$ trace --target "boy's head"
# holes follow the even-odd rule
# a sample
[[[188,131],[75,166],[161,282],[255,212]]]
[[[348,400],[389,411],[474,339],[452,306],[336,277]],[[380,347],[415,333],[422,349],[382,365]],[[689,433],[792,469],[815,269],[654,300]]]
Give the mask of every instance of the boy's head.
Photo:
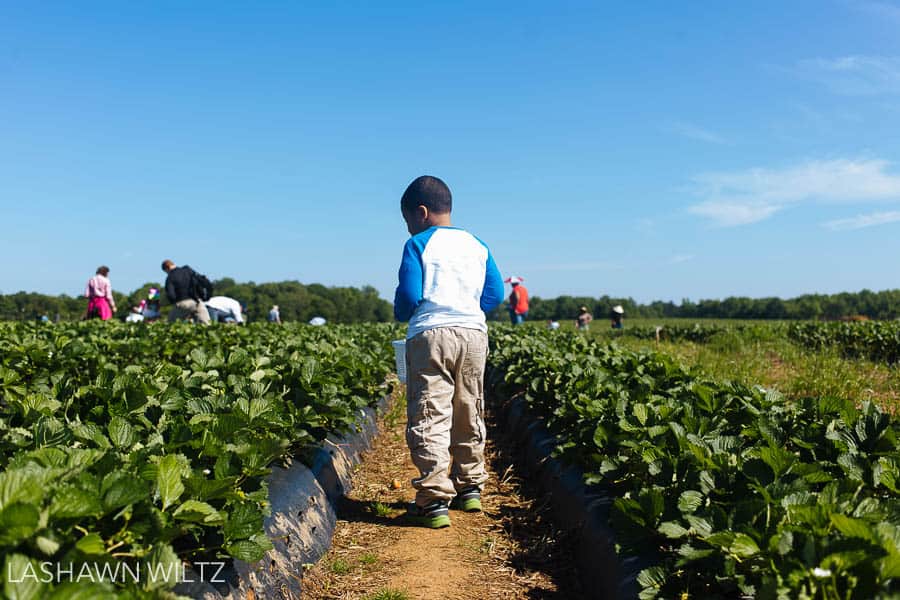
[[[436,225],[446,226],[450,224],[450,215],[452,208],[452,197],[449,187],[439,178],[425,175],[417,178],[408,186],[401,199],[401,212],[407,224],[410,234],[414,235]]]

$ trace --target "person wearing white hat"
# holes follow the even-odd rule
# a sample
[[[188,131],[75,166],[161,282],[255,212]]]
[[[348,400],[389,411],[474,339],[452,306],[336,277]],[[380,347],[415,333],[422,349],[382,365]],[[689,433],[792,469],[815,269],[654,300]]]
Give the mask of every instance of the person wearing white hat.
[[[621,305],[615,305],[611,310],[610,314],[611,322],[611,327],[615,329],[623,329],[623,322],[624,310]]]
[[[504,281],[510,283],[512,288],[508,301],[510,318],[513,325],[521,324],[527,317],[529,308],[528,291],[522,283],[524,279],[518,276],[513,276]]]

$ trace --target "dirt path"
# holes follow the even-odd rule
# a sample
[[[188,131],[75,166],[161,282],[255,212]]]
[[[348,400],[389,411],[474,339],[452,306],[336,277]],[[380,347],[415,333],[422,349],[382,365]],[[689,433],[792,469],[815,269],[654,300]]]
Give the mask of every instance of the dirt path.
[[[452,527],[438,530],[407,526],[402,517],[406,501],[414,496],[409,480],[415,475],[404,440],[405,399],[399,396],[381,425],[382,432],[355,475],[353,492],[340,505],[333,547],[320,561],[303,572],[304,598],[338,600],[351,599],[377,600],[566,599],[577,600],[580,596],[574,580],[565,536],[553,529],[544,515],[544,507],[530,499],[509,461],[509,450],[489,414],[488,464],[491,476],[483,492],[484,513],[451,512]]]

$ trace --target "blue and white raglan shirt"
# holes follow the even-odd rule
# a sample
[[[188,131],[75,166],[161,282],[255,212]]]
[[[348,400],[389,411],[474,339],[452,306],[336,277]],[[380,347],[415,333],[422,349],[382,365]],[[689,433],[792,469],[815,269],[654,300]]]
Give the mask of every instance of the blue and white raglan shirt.
[[[460,228],[434,226],[410,238],[405,244],[399,274],[399,284],[395,293],[394,312],[397,321],[409,321],[407,339],[427,330],[439,327],[459,327],[487,331],[485,313],[499,306],[504,297],[504,287],[499,270],[487,246],[472,234]]]

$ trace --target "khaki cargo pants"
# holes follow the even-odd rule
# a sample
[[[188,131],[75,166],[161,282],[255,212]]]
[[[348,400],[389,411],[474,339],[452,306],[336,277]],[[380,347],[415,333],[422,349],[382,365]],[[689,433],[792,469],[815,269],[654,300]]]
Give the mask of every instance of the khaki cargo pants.
[[[183,318],[191,318],[200,323],[205,325],[210,323],[210,317],[205,304],[201,301],[190,299],[186,299],[178,302],[174,305],[170,311],[168,319],[170,323]]]
[[[480,488],[487,479],[484,463],[484,448],[486,433],[484,418],[484,373],[488,347],[487,334],[479,330],[454,327],[440,327],[420,333],[406,342],[407,381],[407,423],[406,437],[412,460],[421,475],[411,481],[416,491],[416,503],[421,506],[435,500],[451,500],[459,490],[474,486]]]

